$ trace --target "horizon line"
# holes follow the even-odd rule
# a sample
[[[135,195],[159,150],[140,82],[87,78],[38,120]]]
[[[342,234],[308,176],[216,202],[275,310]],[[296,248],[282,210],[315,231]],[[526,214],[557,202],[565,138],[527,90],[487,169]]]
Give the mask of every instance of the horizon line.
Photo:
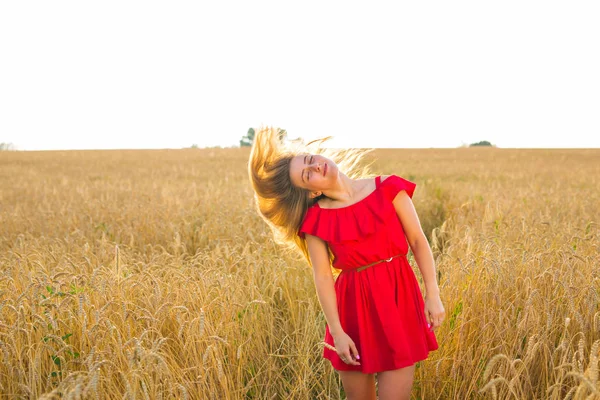
[[[251,148],[251,146],[211,146],[199,147],[176,147],[154,148],[87,148],[65,149],[10,149],[0,150],[0,154],[4,152],[50,152],[54,151],[58,152],[69,151],[147,151],[178,150],[195,150],[236,149]],[[441,150],[445,149],[449,150],[453,149],[476,148],[513,149],[542,150],[585,150],[600,149],[600,147],[502,147],[493,145],[489,146],[484,145],[480,146],[462,145],[454,147],[332,147],[326,147],[333,149],[365,149],[396,150],[423,150],[436,149]]]

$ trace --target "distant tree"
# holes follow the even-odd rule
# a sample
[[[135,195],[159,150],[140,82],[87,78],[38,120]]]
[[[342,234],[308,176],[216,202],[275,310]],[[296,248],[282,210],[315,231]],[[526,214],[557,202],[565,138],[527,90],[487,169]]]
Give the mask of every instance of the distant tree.
[[[240,147],[251,146],[252,146],[253,141],[255,136],[255,132],[254,128],[249,128],[248,132],[245,136],[244,135],[240,141]],[[287,137],[287,132],[285,129],[277,128],[279,135],[279,139],[282,141],[286,139]]]
[[[0,151],[12,151],[16,149],[12,143],[6,143],[2,142],[1,144],[0,142]]]
[[[240,143],[240,147],[251,146],[252,146],[253,140],[254,140],[255,132],[253,128],[251,126],[248,131],[246,135],[241,138]]]
[[[284,141],[287,137],[287,131],[284,129],[282,129],[278,128],[279,133],[279,137],[280,141]]]
[[[481,141],[479,142],[470,144],[469,147],[480,146],[494,146],[488,141]]]
[[[197,149],[198,147],[198,145],[196,144],[192,144],[191,148]]]

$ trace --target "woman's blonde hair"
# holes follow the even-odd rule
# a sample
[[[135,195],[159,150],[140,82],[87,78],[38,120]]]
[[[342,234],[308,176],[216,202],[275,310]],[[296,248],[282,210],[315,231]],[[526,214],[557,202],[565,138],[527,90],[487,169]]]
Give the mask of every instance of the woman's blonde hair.
[[[325,195],[311,199],[307,189],[297,187],[292,184],[290,176],[290,163],[293,157],[307,153],[320,154],[334,161],[345,175],[353,179],[371,176],[368,165],[362,165],[363,157],[373,149],[340,149],[322,148],[321,144],[332,137],[331,136],[305,143],[301,138],[289,142],[280,128],[262,127],[256,131],[249,159],[248,169],[250,181],[254,190],[255,204],[260,216],[264,219],[273,232],[275,242],[290,248],[299,249],[308,262],[312,266],[305,239],[297,235],[308,208]],[[329,251],[330,262],[333,256]]]

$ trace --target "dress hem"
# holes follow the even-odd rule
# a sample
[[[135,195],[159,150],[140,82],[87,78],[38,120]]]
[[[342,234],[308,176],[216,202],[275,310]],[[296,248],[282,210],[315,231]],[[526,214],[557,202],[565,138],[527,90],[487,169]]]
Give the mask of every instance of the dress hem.
[[[407,363],[403,361],[393,363],[391,368],[384,369],[382,370],[370,371],[363,369],[346,365],[344,363],[343,368],[336,368],[336,367],[331,359],[324,355],[323,358],[328,360],[334,369],[340,371],[356,371],[361,372],[365,374],[371,374],[388,371],[394,370],[411,366],[418,362],[428,360],[430,351],[431,352],[435,350],[428,350],[425,356],[420,356],[414,361]]]

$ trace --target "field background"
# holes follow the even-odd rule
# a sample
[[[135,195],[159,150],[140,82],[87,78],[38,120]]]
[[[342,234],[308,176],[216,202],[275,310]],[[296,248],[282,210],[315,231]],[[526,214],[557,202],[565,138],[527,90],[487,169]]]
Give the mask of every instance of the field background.
[[[325,325],[309,268],[298,253],[290,253],[273,243],[270,231],[255,212],[246,170],[249,148],[220,149],[18,152],[0,152],[0,397],[15,399],[51,398],[210,399],[345,399],[339,378],[321,354]],[[374,174],[397,174],[418,184],[413,200],[434,253],[441,297],[448,316],[436,333],[440,347],[417,365],[413,395],[414,399],[564,399],[599,399],[598,361],[600,337],[600,251],[599,247],[600,149],[526,149],[460,148],[456,149],[378,149],[367,156]],[[421,284],[422,276],[411,255],[410,262]]]

